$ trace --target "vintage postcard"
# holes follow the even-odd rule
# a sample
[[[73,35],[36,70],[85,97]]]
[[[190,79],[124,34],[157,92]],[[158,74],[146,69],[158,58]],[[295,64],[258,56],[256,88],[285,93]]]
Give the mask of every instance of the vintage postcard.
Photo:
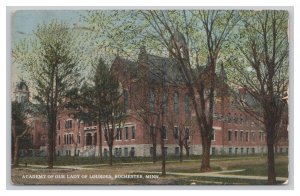
[[[197,185],[278,185],[287,184],[289,179],[289,111],[288,93],[289,85],[289,20],[290,14],[288,10],[243,10],[183,9],[157,10],[17,10],[11,12],[11,116],[11,184],[16,185]]]

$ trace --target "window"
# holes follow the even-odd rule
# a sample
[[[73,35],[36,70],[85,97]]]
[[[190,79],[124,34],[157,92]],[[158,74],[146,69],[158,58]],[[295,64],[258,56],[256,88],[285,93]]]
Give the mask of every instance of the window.
[[[80,135],[78,135],[77,138],[77,143],[80,144]]]
[[[67,144],[67,141],[65,133],[64,136],[64,144]]]
[[[133,125],[131,130],[132,134],[132,139],[135,139],[135,127]]]
[[[215,129],[212,129],[212,133],[211,138],[212,141],[215,141],[216,137],[215,139]]]
[[[135,148],[133,147],[131,147],[130,153],[130,157],[134,157],[135,155]]]
[[[122,128],[117,128],[116,140],[122,140]]]
[[[186,140],[190,140],[190,130],[187,126],[185,129],[185,138]]]
[[[240,114],[240,124],[243,124],[243,116],[244,115]]]
[[[190,98],[188,94],[186,94],[185,97],[184,101],[185,107],[185,112],[188,113],[190,112]]]
[[[235,148],[235,155],[239,154],[238,153],[238,148]]]
[[[168,152],[168,147],[164,147],[164,155],[167,156]]]
[[[128,127],[125,127],[125,140],[128,140],[128,135],[129,135],[128,131]]]
[[[124,107],[125,113],[128,109],[129,103],[128,99],[129,101],[128,96],[128,91],[126,90],[123,91],[124,101]]]
[[[237,124],[238,122],[238,118],[236,113],[234,113],[234,123]]]
[[[70,143],[73,144],[74,143],[74,139],[73,136],[75,135],[71,134],[70,137]]]
[[[238,130],[235,130],[235,140],[237,143],[238,139]]]
[[[212,155],[216,155],[216,148],[214,147],[212,147]]]
[[[174,94],[174,113],[178,114],[179,112],[179,95],[176,91]]]
[[[249,140],[249,133],[250,132],[246,131],[246,142],[250,141]]]
[[[153,138],[154,136],[155,138],[155,127],[152,125],[150,125],[150,136],[152,140]]]
[[[231,113],[228,113],[227,116],[227,122],[230,123],[231,123]]]
[[[72,120],[67,120],[65,124],[65,128],[67,129],[71,129],[72,127]]]
[[[251,133],[251,141],[254,142],[255,140],[255,132],[253,130]]]
[[[67,139],[67,144],[69,144],[69,134],[66,135]]]
[[[175,147],[175,156],[178,156],[179,154],[179,147]]]
[[[107,141],[108,133],[108,129],[105,128],[104,131],[104,137],[105,141]]]
[[[57,126],[57,130],[60,130],[60,120],[58,120]]]
[[[240,134],[240,140],[242,143],[243,140],[243,136],[244,138],[243,133],[243,131],[241,129]]]
[[[166,126],[162,126],[162,135],[161,135],[164,140],[168,139],[167,138],[167,130]]]
[[[263,141],[264,137],[264,133],[263,132],[259,132],[259,136],[261,143]]]
[[[163,97],[163,110],[166,114],[168,111],[168,98],[166,94],[164,94]]]
[[[150,92],[149,103],[150,101],[150,111],[154,111],[155,103],[155,96],[152,90]]]
[[[60,145],[60,134],[58,137],[58,145]]]
[[[125,149],[124,147],[124,156],[127,157],[129,156],[128,150],[127,146]]]
[[[174,127],[174,137],[176,140],[179,139],[179,131],[178,127]]]
[[[231,130],[228,130],[228,141],[231,141]]]
[[[245,153],[244,152],[243,153],[244,149],[245,148],[241,148],[241,154]]]

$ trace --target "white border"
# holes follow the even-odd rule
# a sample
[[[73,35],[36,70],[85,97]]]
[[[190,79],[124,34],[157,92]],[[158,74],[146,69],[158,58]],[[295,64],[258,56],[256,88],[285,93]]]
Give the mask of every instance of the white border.
[[[6,36],[6,32],[5,28],[7,20],[5,20],[6,6],[112,6],[103,9],[112,8],[120,8],[120,6],[143,6],[141,7],[150,6],[146,9],[157,8],[160,6],[184,6],[189,8],[197,6],[217,6],[212,9],[222,8],[222,6],[294,6],[294,31],[293,35],[295,35],[299,35],[299,6],[297,0],[284,0],[286,1],[274,0],[270,1],[266,0],[255,0],[242,2],[238,2],[233,0],[212,0],[196,3],[196,0],[185,0],[180,2],[157,0],[145,1],[137,0],[119,0],[111,1],[104,0],[99,3],[99,0],[87,0],[83,1],[75,0],[70,1],[54,0],[49,1],[19,0],[11,0],[8,2],[1,1],[0,20],[1,18],[1,50],[1,59],[7,59],[9,52],[3,52],[10,49],[9,47],[5,47],[4,43],[8,40]],[[1,92],[6,92],[6,96],[1,96],[1,108],[3,108],[1,114],[1,119],[6,119],[6,127],[3,120],[0,126],[2,131],[7,129],[10,122],[9,116],[5,116],[9,113],[4,114],[4,108],[9,105],[10,98],[10,94],[7,88],[7,84],[10,84],[10,72],[6,68],[8,67],[2,65],[0,73],[1,83],[0,87]],[[260,191],[245,191],[241,190],[237,191],[207,191],[207,190],[200,193],[196,191],[189,191],[189,194],[217,194],[234,195],[263,193]],[[299,177],[295,176],[294,191],[283,191],[276,192],[276,187],[270,187],[271,191],[268,191],[268,194],[281,194],[299,195]],[[291,114],[296,114],[294,107],[298,112],[298,104],[294,100],[298,100],[298,95],[295,88],[290,88],[291,92],[294,89],[294,99],[290,93]],[[0,162],[2,171],[2,177],[0,178],[1,190],[6,190],[6,179],[3,175],[7,173],[6,166],[6,161],[3,160]],[[294,149],[290,151],[290,157],[294,155],[295,163],[299,162],[299,142],[294,142]],[[53,189],[99,189],[100,186],[87,187],[69,186],[67,187],[57,186]],[[0,141],[1,149],[6,149],[10,152],[10,146],[6,145],[6,137],[2,136]],[[299,38],[294,37],[294,44],[291,43],[291,47],[294,45],[294,53],[299,54],[297,47],[299,44]],[[29,189],[52,189],[53,187],[47,186],[43,187],[38,186],[29,187]],[[298,69],[296,65],[290,72],[291,82],[293,73],[297,76]],[[41,191],[34,191],[26,192],[27,193],[20,192],[16,194],[41,194]],[[226,186],[221,189],[241,189],[240,186],[236,187]],[[292,124],[294,122],[290,122],[291,128],[298,129],[298,123]],[[290,138],[291,143],[295,138],[299,138],[299,134],[295,131],[293,138]],[[294,64],[299,65],[299,55],[295,55],[295,59]],[[168,189],[182,189],[185,187],[179,186],[172,186]],[[75,190],[70,194],[83,194],[82,191]],[[294,173],[300,175],[299,170],[295,164]],[[299,79],[295,76],[294,80],[294,84],[299,84]],[[247,190],[260,187],[242,187],[242,189]],[[130,191],[130,195],[141,194],[141,192],[134,192]],[[41,9],[41,7],[28,7],[25,9]],[[102,189],[110,189],[115,187],[100,187]],[[154,188],[164,189],[169,187],[151,187]],[[151,195],[159,193],[156,191],[151,191]],[[209,186],[208,189],[217,189],[213,186]],[[92,191],[88,194],[100,194]],[[173,195],[179,192],[177,191],[172,191]],[[108,192],[103,192],[101,194],[112,194]],[[52,191],[48,194],[55,194],[57,193]],[[8,191],[3,191],[4,195],[8,193]],[[83,9],[79,7],[73,9]],[[117,194],[125,194],[125,191],[121,193]],[[57,9],[59,7],[50,7],[53,8]],[[1,158],[5,157],[3,153]],[[120,188],[127,189],[126,187],[122,187]],[[87,7],[82,8],[87,10]],[[145,191],[142,194],[147,194]],[[129,9],[132,7],[125,7]],[[293,61],[291,58],[291,65]]]

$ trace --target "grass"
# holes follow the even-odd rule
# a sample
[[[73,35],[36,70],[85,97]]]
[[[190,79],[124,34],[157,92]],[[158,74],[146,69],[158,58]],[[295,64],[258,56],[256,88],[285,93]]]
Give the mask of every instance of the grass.
[[[240,169],[245,169],[244,171],[232,173],[233,174],[239,175],[243,175],[262,176],[267,176],[267,165],[265,164],[259,164],[255,165],[251,164],[253,165],[246,165],[238,166],[240,165],[230,167],[227,169],[231,170]],[[288,164],[286,163],[278,163],[275,165],[276,175],[276,176],[281,177],[288,177]]]

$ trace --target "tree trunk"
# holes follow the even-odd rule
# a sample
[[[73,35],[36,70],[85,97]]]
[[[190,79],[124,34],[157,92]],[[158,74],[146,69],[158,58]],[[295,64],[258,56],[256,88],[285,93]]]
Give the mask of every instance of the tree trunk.
[[[99,152],[100,160],[102,161],[103,160],[102,149],[102,125],[100,121],[98,123],[98,127],[99,141]]]
[[[55,127],[52,119],[49,120],[48,131],[48,158],[47,160],[48,168],[52,169],[53,168],[54,158],[53,154],[54,152],[54,143],[53,138],[55,130],[54,131]],[[55,123],[55,120],[54,121]]]
[[[13,162],[13,166],[16,167],[19,165],[19,137],[15,137],[14,140],[14,155]]]
[[[275,166],[274,149],[274,143],[271,141],[266,142],[269,144],[267,144],[268,150],[268,184],[272,185],[275,184],[276,184],[276,177]],[[267,139],[270,140],[272,139]]]
[[[156,163],[156,153],[157,149],[156,148],[156,144],[153,144],[153,150],[152,154],[153,152],[152,157],[153,163]]]
[[[112,166],[112,157],[113,159],[112,155],[113,156],[112,150],[112,146],[110,145],[109,145],[109,165]]]
[[[186,157],[189,157],[189,152],[190,154],[189,149],[188,147],[184,149],[186,149]]]
[[[203,172],[208,172],[212,171],[211,167],[210,166],[210,150],[211,142],[204,136],[200,137],[202,138],[202,147],[203,151],[201,167],[200,171]]]
[[[180,162],[184,161],[183,160],[183,145],[180,145]]]
[[[165,160],[165,155],[164,146],[164,142],[162,138],[161,140],[161,144],[162,158],[162,175],[160,176],[166,176]]]

